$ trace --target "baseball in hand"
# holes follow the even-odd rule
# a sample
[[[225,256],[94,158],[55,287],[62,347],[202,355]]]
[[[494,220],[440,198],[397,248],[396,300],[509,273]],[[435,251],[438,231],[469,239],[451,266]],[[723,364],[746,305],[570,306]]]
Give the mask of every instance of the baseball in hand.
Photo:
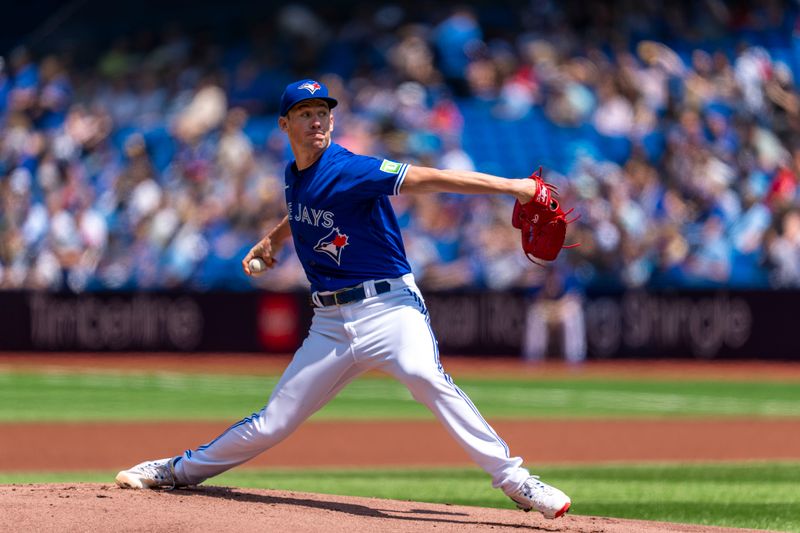
[[[263,272],[266,268],[266,264],[264,260],[259,257],[255,257],[249,261],[248,265],[251,273],[255,274]]]

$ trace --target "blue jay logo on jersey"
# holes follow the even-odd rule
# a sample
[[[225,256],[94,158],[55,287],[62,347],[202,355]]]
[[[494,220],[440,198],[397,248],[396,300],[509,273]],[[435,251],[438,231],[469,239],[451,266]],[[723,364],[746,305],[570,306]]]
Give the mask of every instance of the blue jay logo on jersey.
[[[347,235],[340,232],[339,228],[333,228],[330,233],[320,239],[314,248],[315,251],[325,254],[335,261],[339,266],[343,248],[349,244],[349,239]]]
[[[309,91],[312,95],[318,90],[322,88],[321,87],[319,83],[315,81],[313,82],[306,82],[299,86],[298,89],[305,89]]]

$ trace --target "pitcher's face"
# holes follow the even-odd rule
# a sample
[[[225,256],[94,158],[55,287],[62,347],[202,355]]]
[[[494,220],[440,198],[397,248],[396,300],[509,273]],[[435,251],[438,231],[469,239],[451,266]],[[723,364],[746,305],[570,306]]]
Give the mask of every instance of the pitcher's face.
[[[279,126],[287,135],[293,148],[307,149],[325,149],[331,144],[331,134],[334,128],[334,122],[333,115],[325,101],[318,99],[313,99],[301,102],[292,108],[285,117],[279,118]]]

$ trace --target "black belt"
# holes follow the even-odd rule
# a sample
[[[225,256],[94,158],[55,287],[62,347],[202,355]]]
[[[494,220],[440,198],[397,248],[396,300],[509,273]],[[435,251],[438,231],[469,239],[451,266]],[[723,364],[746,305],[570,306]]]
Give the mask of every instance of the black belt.
[[[318,301],[324,306],[341,305],[363,300],[367,297],[363,285],[360,285],[355,287],[342,289],[333,293],[324,295],[322,294],[317,294]],[[389,281],[379,281],[374,283],[376,295],[388,292],[392,289]]]

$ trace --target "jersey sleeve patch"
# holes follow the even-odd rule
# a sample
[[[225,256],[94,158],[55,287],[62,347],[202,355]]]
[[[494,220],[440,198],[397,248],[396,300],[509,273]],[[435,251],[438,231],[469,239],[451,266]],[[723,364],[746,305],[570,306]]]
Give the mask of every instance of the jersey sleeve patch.
[[[337,162],[336,170],[337,178],[334,183],[334,195],[344,195],[348,201],[373,199],[383,196],[390,196],[397,193],[398,189],[408,165],[386,159],[382,160],[374,157],[353,154],[342,149],[341,156]]]
[[[400,170],[403,165],[400,163],[384,159],[380,166],[380,170],[387,173],[393,174],[397,174]]]

